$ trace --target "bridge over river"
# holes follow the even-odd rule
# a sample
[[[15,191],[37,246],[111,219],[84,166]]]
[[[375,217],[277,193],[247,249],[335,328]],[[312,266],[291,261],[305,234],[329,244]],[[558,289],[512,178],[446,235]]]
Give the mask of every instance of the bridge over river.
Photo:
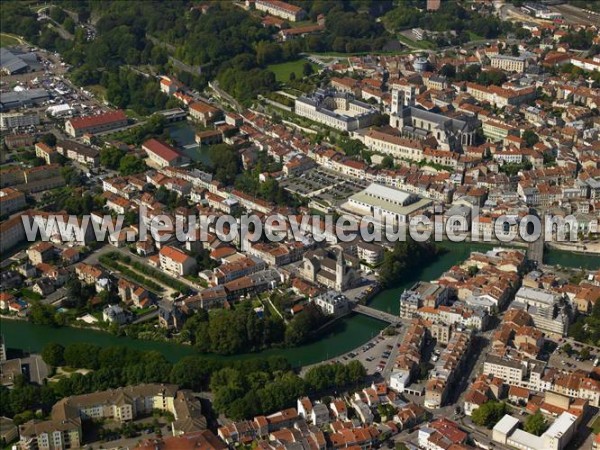
[[[379,310],[374,308],[359,304],[356,304],[353,309],[353,313],[354,312],[365,315],[372,318],[392,324],[396,324],[400,322],[400,317],[396,315]]]
[[[540,237],[536,240],[528,244],[527,255],[528,259],[535,262],[540,266],[543,264],[544,254],[545,227],[544,227],[545,216],[540,219],[541,224],[541,228]]]

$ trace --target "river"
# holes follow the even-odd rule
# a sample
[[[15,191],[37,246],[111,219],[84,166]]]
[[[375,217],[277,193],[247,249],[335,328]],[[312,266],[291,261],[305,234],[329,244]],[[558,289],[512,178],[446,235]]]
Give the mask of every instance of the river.
[[[121,345],[143,350],[155,350],[160,352],[171,361],[175,362],[185,356],[196,354],[192,347],[164,342],[145,341],[111,335],[107,333],[85,329],[64,327],[57,328],[35,325],[28,322],[2,319],[0,323],[0,330],[9,349],[17,349],[29,352],[39,351],[49,342],[58,342],[64,344],[75,342],[87,342],[102,346]],[[295,366],[313,364],[340,355],[360,346],[385,328],[386,323],[360,315],[352,315],[347,318],[337,321],[316,341],[299,347],[286,349],[274,348],[260,352],[227,357],[215,355],[205,355],[211,358],[232,359],[274,356],[284,356]],[[402,291],[419,279],[428,281],[435,279],[452,266],[466,259],[471,251],[484,250],[494,246],[481,244],[445,243],[441,245],[447,250],[434,263],[423,269],[416,279],[405,280],[396,288],[383,291],[372,299],[370,306],[387,312],[398,313],[399,307],[398,299]],[[600,257],[589,255],[581,255],[563,251],[549,250],[546,254],[545,262],[549,264],[573,267],[600,268]]]
[[[196,162],[200,162],[207,165],[210,165],[210,161],[208,153],[208,147],[200,147],[195,141],[195,135],[196,131],[192,125],[186,121],[184,122],[179,122],[173,125],[168,128],[170,137],[175,141],[183,153]]]

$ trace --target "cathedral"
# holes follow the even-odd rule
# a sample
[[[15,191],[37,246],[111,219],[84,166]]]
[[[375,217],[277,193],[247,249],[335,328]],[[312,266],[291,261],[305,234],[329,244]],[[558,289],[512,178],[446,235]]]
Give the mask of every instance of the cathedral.
[[[392,93],[392,103],[389,125],[401,131],[403,136],[413,139],[425,139],[431,135],[437,140],[440,150],[455,151],[460,151],[473,144],[478,123],[476,119],[453,111],[446,115],[431,111],[415,106],[414,92],[395,89]]]

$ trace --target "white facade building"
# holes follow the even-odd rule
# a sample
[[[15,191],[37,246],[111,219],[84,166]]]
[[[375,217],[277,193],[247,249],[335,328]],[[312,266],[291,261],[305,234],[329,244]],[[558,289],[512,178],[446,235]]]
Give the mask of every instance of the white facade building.
[[[374,107],[369,104],[356,100],[351,94],[338,92],[334,90],[329,90],[319,89],[311,95],[305,95],[298,97],[295,101],[295,106],[294,111],[298,115],[341,131],[353,131],[360,128],[364,128],[371,125],[378,112]]]

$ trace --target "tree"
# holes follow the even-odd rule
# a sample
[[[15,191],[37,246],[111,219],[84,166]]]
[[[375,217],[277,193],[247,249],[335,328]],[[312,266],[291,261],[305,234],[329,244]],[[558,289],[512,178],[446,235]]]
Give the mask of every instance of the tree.
[[[393,169],[395,164],[394,161],[393,157],[391,155],[387,155],[383,157],[381,162],[380,165],[383,169]]]
[[[30,310],[30,315],[29,315],[31,322],[35,324],[42,325],[58,326],[56,318],[55,309],[53,306],[44,304],[39,302],[36,302],[31,305]]]
[[[48,133],[43,135],[40,139],[40,141],[53,148],[56,144],[57,140],[55,135],[51,133]]]
[[[561,38],[561,43],[567,43],[572,48],[579,50],[587,50],[592,46],[593,40],[594,35],[592,30],[587,31],[586,29],[582,28],[578,31],[571,31],[566,35]]]
[[[580,356],[583,360],[587,360],[589,359],[591,355],[590,348],[588,347],[584,347],[580,352]]]
[[[444,76],[450,79],[454,79],[456,76],[456,68],[454,65],[450,64],[445,64],[440,70],[440,75]]]
[[[266,41],[262,41],[257,44],[256,49],[256,56],[257,64],[262,66],[281,60],[282,54],[282,50],[281,46],[276,43]]]
[[[398,283],[416,275],[423,265],[431,261],[437,257],[437,247],[431,243],[420,243],[415,241],[410,237],[405,241],[400,241],[396,242],[393,251],[386,251],[379,273],[379,282],[386,287],[391,287]]]
[[[116,147],[111,146],[103,148],[100,152],[100,162],[103,167],[110,169],[115,170],[119,168],[119,164],[121,160],[126,153]]]
[[[74,21],[71,17],[67,17],[64,21],[63,23],[63,27],[70,33],[72,34],[75,32],[76,26],[75,22]]]
[[[65,180],[66,185],[75,187],[83,185],[83,180],[81,172],[76,169],[72,166],[61,167],[61,174]]]
[[[352,139],[346,136],[342,136],[338,141],[338,144],[342,149],[347,156],[360,156],[365,149],[366,151],[366,147],[363,143],[356,139]]]
[[[295,72],[291,72],[289,76],[289,81],[294,81],[296,80],[296,76]]]
[[[119,166],[119,173],[125,176],[143,172],[147,169],[147,167],[143,159],[139,158],[132,154],[127,154],[120,159]]]
[[[543,414],[539,411],[534,414],[527,417],[524,424],[524,430],[529,433],[539,436],[544,433],[548,426],[547,422]]]
[[[47,364],[51,366],[56,367],[64,365],[64,352],[65,348],[61,345],[57,343],[49,343],[43,348],[41,355],[43,359]]]
[[[312,75],[314,72],[312,65],[308,62],[305,62],[303,66],[303,76],[307,77],[308,76]]]
[[[494,85],[499,86],[503,84],[507,80],[507,76],[502,70],[496,69],[490,69],[480,73],[477,79],[477,83],[487,86]]]
[[[65,11],[61,8],[56,6],[50,8],[50,18],[56,22],[61,23],[66,19],[67,15]]]
[[[364,380],[367,375],[367,371],[360,361],[354,360],[347,364],[348,373],[350,382],[356,384]]]
[[[481,406],[473,411],[471,418],[476,425],[491,428],[503,417],[507,410],[507,405],[503,402],[498,402],[492,400],[485,403]]]
[[[527,147],[532,147],[539,142],[539,137],[533,130],[529,129],[528,129],[523,132],[523,133],[522,137]]]
[[[299,345],[307,341],[311,335],[312,331],[317,329],[325,322],[325,317],[320,308],[313,303],[310,303],[305,307],[303,311],[296,315],[294,317],[289,323],[285,331],[285,341],[286,345],[291,346]]]
[[[239,153],[231,146],[224,144],[221,144],[210,147],[209,152],[209,156],[211,164],[215,171],[215,179],[225,184],[233,184],[238,173],[240,173],[242,166]]]

